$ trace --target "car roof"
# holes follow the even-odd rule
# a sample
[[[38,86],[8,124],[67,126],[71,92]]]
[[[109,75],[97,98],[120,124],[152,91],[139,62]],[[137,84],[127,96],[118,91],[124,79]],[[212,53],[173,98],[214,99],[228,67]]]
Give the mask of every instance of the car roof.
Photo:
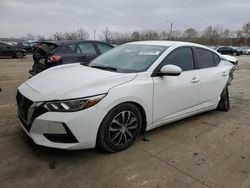
[[[60,46],[63,44],[72,44],[84,42],[95,42],[108,44],[102,41],[92,40],[63,40],[61,41],[43,41],[40,43],[52,43],[57,45]]]
[[[127,43],[127,44],[131,44],[148,45],[164,46],[168,47],[176,45],[177,47],[186,46],[190,46],[202,48],[213,52],[214,53],[216,53],[219,57],[220,55],[217,51],[206,46],[194,43],[189,42],[175,41],[166,41],[156,40],[154,41],[139,41]]]
[[[156,40],[154,41],[139,41],[127,43],[128,44],[134,44],[149,45],[153,45],[164,46],[168,47],[174,45],[181,45],[186,46],[184,45],[196,46],[198,47],[209,48],[203,45],[198,44],[189,42],[175,41],[168,41]]]

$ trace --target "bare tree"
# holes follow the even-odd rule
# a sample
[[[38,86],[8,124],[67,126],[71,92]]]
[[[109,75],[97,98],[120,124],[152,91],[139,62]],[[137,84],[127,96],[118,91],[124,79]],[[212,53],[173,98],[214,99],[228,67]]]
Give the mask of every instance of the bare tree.
[[[36,38],[33,34],[29,33],[27,34],[23,37],[21,38],[24,40],[35,40]]]
[[[180,38],[180,37],[182,34],[183,33],[179,30],[173,30],[171,36],[171,40],[175,40],[179,38]]]
[[[63,32],[58,32],[54,33],[52,37],[50,37],[54,40],[85,40],[89,38],[89,35],[87,31],[81,28],[82,29],[79,29],[75,32],[67,32],[61,33]]]
[[[245,37],[245,45],[247,45],[248,41],[249,39],[250,41],[250,22],[249,22],[245,24],[244,23],[242,30],[243,33]]]
[[[104,31],[102,31],[101,37],[105,42],[110,43],[111,43],[112,38],[112,34],[108,27],[106,27]]]
[[[64,40],[77,40],[77,36],[76,32],[65,32],[63,35]]]
[[[202,36],[204,39],[204,43],[210,45],[218,44],[218,41],[220,36],[218,31],[215,27],[211,26],[207,27],[204,31]]]
[[[62,33],[61,32],[57,32],[53,34],[52,39],[55,40],[60,41],[58,40],[63,40],[64,38]]]
[[[193,28],[188,28],[190,29],[186,29],[183,34],[184,39],[185,38],[192,39],[197,37],[198,36],[198,32]]]
[[[81,28],[82,29],[77,30],[76,35],[77,40],[85,40],[89,38],[89,33],[85,30]]]
[[[160,38],[158,32],[151,30],[147,30],[141,33],[141,39],[144,40],[159,40]]]
[[[131,38],[133,41],[137,41],[140,40],[140,33],[136,31],[131,34]]]
[[[47,39],[45,37],[41,35],[37,35],[37,40],[39,41],[43,41]]]

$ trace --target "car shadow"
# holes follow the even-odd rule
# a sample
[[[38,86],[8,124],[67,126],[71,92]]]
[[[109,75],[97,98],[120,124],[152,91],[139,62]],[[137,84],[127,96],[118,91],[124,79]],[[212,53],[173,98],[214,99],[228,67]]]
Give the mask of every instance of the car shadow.
[[[122,152],[116,153],[109,153],[104,151],[99,148],[88,149],[76,150],[66,150],[46,147],[37,145],[24,133],[23,132],[22,136],[25,143],[32,153],[34,157],[39,159],[43,161],[47,161],[48,163],[48,168],[53,169],[55,169],[60,163],[60,165],[73,162],[91,159],[96,158],[103,158],[104,156],[111,155],[115,155],[120,153]],[[212,111],[208,112],[205,112],[201,114],[183,119],[175,122],[164,125],[155,129],[149,131],[144,135],[140,135],[137,140],[136,142],[139,142],[141,140],[148,141],[155,136],[157,136],[159,133],[166,132],[170,131],[172,129],[176,129],[182,126],[184,126],[184,124],[195,120],[202,119],[205,117],[212,116],[216,113],[218,113],[218,111]],[[148,140],[144,138],[149,138]]]
[[[102,157],[100,156],[105,155],[111,154],[98,148],[89,149],[75,150],[67,150],[47,147],[38,145],[34,143],[32,139],[23,132],[22,136],[22,140],[23,140],[34,157],[42,161],[47,161],[48,163],[48,168],[54,169],[57,165],[61,164],[68,163],[67,161],[77,161],[85,159],[90,159],[98,157]]]

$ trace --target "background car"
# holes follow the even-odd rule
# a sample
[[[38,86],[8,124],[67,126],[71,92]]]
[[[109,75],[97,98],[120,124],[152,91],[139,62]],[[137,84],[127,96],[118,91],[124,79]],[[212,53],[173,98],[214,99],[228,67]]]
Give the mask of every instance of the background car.
[[[83,63],[87,63],[89,62],[98,56],[113,48],[114,47],[106,43],[98,41],[45,41],[47,42],[42,42],[36,47],[36,51],[34,52],[33,57],[34,63],[30,72],[33,75],[37,74],[42,71],[49,68],[54,66],[66,64],[79,62]]]
[[[217,52],[202,45],[172,41],[145,41],[125,44],[117,47],[100,56],[89,63],[66,65],[52,68],[37,75],[23,83],[18,89],[17,96],[18,113],[22,128],[37,144],[49,147],[65,149],[76,149],[93,148],[97,145],[109,152],[116,152],[128,148],[135,140],[138,134],[180,119],[203,112],[216,109],[226,111],[230,110],[230,104],[228,92],[228,85],[229,75],[233,66],[230,62],[223,60]]]
[[[10,56],[14,58],[23,58],[26,54],[27,52],[23,49],[13,46],[11,46],[11,45],[0,42],[0,56]]]
[[[250,48],[246,48],[248,49],[245,49],[244,54],[246,55],[250,55]]]
[[[241,55],[241,54],[238,50],[231,47],[221,47],[217,49],[217,52],[222,53],[220,54],[231,55],[237,56]]]

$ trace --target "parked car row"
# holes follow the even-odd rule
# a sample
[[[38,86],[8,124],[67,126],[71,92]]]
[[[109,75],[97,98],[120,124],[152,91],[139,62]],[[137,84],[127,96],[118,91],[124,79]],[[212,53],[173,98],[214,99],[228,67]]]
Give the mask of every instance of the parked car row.
[[[18,47],[23,49],[27,51],[27,53],[31,54],[35,51],[37,46],[39,43],[40,42],[19,42],[15,45]]]
[[[49,68],[54,66],[72,63],[76,63],[79,62],[87,64],[92,60],[98,56],[113,48],[114,47],[106,43],[98,41],[90,41],[84,40],[86,41],[48,41],[39,43],[39,45],[36,50],[33,54],[33,57],[34,63],[30,72],[33,75],[37,74],[42,71]]]
[[[241,47],[225,46],[208,46],[211,48],[222,54],[227,55],[239,56],[240,55],[250,55],[250,47],[244,46],[246,47]]]
[[[217,53],[218,52],[225,55],[230,55],[237,56],[242,55],[242,51],[239,51],[238,49],[230,47],[220,47],[217,49]]]
[[[15,58],[22,58],[27,55],[27,51],[21,48],[14,46],[4,43],[0,42],[0,56],[9,56]]]
[[[138,135],[154,128],[203,112],[216,109],[226,111],[230,110],[230,104],[228,90],[228,83],[234,67],[232,58],[230,63],[227,56],[223,56],[213,50],[198,44],[173,41],[143,41],[124,44],[113,49],[109,44],[93,41],[79,41],[75,42],[46,42],[40,45],[34,55],[34,67],[39,67],[37,72],[50,68],[40,73],[23,83],[18,89],[16,97],[20,122],[22,128],[36,144],[49,147],[65,149],[78,149],[91,148],[98,146],[109,152],[117,152],[128,148],[136,139]]]

